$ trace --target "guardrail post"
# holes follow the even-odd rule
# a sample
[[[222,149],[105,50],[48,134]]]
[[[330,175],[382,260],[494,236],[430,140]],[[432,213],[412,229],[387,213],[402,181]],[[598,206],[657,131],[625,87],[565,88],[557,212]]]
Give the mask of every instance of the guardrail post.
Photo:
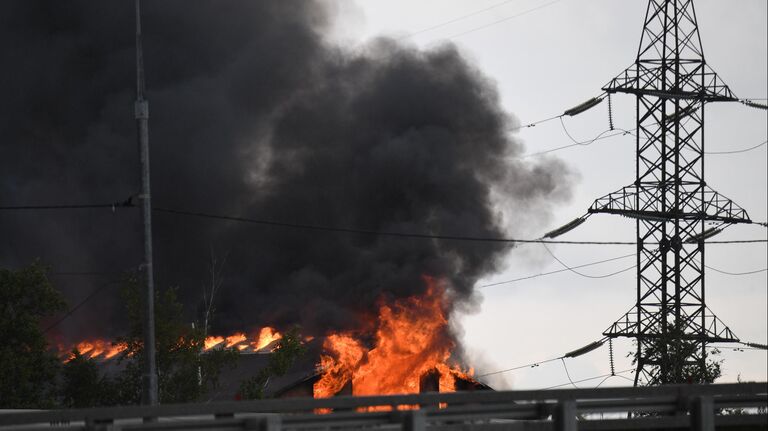
[[[554,430],[559,431],[577,431],[576,412],[576,404],[574,400],[560,400],[555,408],[554,419]]]
[[[714,404],[712,396],[698,396],[694,400],[691,418],[691,429],[695,431],[715,431],[714,420]]]
[[[255,418],[249,418],[244,421],[244,429],[248,430],[261,431],[280,431],[282,427],[282,418],[277,415],[270,415],[265,417]]]
[[[426,418],[424,410],[411,410],[406,413],[403,418],[403,424],[402,431],[424,431],[426,428]]]
[[[88,417],[86,417],[84,421],[85,425],[85,430],[90,431],[99,431],[107,429],[113,424],[113,419],[102,419],[98,420]]]

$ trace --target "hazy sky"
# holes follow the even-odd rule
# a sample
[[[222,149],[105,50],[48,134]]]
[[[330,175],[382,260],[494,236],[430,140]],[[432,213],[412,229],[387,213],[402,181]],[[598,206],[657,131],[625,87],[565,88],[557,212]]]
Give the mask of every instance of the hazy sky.
[[[499,0],[398,0],[378,1],[332,1],[338,12],[335,40],[364,49],[365,41],[380,34],[400,38],[425,49],[451,39],[498,87],[504,108],[523,124],[554,116],[600,93],[601,87],[635,60],[647,1],[643,0],[523,0],[503,2]],[[484,299],[478,311],[462,318],[464,341],[479,368],[479,374],[552,358],[601,338],[602,331],[634,305],[635,269],[611,277],[594,279],[567,272],[482,289]],[[740,98],[766,99],[767,5],[764,0],[719,1],[699,0],[695,5],[706,60]],[[534,237],[584,214],[593,200],[634,181],[634,137],[628,136],[595,141],[591,146],[574,147],[550,154],[562,158],[581,174],[572,201],[555,211],[555,218],[517,228]],[[742,340],[766,343],[768,306],[766,272],[739,277],[706,271],[707,304]],[[766,194],[766,145],[747,153],[706,156],[706,183],[747,210],[753,221],[768,220]],[[766,112],[733,103],[706,106],[705,151],[726,151],[751,147],[767,140]],[[762,244],[708,246],[705,264],[730,273],[766,268],[766,245]],[[479,285],[562,269],[539,245],[526,245],[513,251],[504,272],[482,281]],[[766,380],[766,351],[723,349],[723,381]],[[634,240],[634,222],[600,214],[563,238],[575,240]],[[553,362],[504,374],[504,382],[491,380],[498,385],[509,384],[514,388],[539,388],[569,383],[561,363]],[[572,143],[556,120],[514,133],[515,138],[523,140],[530,154]],[[572,266],[634,253],[634,246],[562,246],[552,248],[557,257]],[[564,121],[569,132],[577,140],[591,139],[608,128],[606,102],[586,113]],[[566,363],[574,381],[609,373],[608,346]],[[634,97],[619,94],[613,98],[616,127],[634,129]],[[766,238],[766,229],[755,226],[733,226],[716,239]],[[633,265],[631,258],[582,269],[583,274],[594,276],[609,274]],[[615,342],[616,371],[630,369],[628,339]],[[620,378],[609,379],[603,385],[621,385],[630,383]],[[583,382],[584,387],[596,386],[602,379]]]

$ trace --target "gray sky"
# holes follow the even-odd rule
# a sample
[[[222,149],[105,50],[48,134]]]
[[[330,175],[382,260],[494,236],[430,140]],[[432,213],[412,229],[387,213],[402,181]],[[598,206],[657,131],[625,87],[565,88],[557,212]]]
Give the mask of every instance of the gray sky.
[[[334,39],[363,49],[365,41],[380,34],[404,39],[424,49],[450,38],[474,64],[497,84],[504,108],[523,124],[554,116],[600,93],[600,88],[634,61],[647,2],[643,0],[522,0],[503,2],[499,0],[333,0],[339,13]],[[611,277],[593,280],[568,272],[481,289],[484,297],[480,309],[461,318],[465,343],[480,374],[552,358],[601,338],[601,332],[634,305],[635,269]],[[718,1],[698,0],[695,5],[706,60],[740,98],[767,98],[767,3],[763,0]],[[595,199],[631,183],[634,178],[634,137],[628,136],[600,140],[587,147],[575,147],[551,153],[567,161],[581,175],[571,202],[555,210],[554,219],[534,221],[514,228],[521,236],[535,237],[584,213]],[[766,272],[741,277],[706,271],[707,305],[743,340],[766,344],[768,307]],[[707,184],[745,208],[754,221],[767,221],[766,145],[746,153],[708,156],[705,163]],[[737,150],[761,144],[768,134],[765,112],[733,103],[706,106],[705,151]],[[705,264],[732,273],[766,268],[766,248],[766,244],[708,246]],[[526,245],[511,252],[505,271],[478,283],[482,285],[563,268],[538,245]],[[766,351],[723,349],[723,383],[740,379],[766,381]],[[569,382],[562,363],[554,362],[507,373],[491,382],[519,389],[548,387]],[[633,241],[633,221],[599,214],[563,239]],[[556,120],[511,134],[524,142],[530,154],[572,143]],[[634,246],[558,246],[552,252],[571,266],[634,253]],[[591,139],[608,128],[606,102],[586,113],[564,120],[569,133],[578,140]],[[609,373],[608,348],[603,348],[566,363],[573,381]],[[634,98],[620,95],[614,97],[614,122],[619,128],[634,129]],[[755,226],[735,226],[716,239],[766,238],[766,229]],[[585,275],[605,275],[633,265],[632,258],[581,269]],[[628,340],[615,342],[616,371],[630,369]],[[613,377],[602,385],[625,385],[629,381]],[[586,387],[596,386],[602,379],[582,383]]]

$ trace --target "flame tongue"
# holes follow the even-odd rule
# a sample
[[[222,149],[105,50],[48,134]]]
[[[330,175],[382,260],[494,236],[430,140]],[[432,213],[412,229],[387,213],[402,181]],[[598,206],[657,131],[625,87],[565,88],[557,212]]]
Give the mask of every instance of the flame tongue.
[[[207,351],[216,348],[236,348],[241,351],[251,348],[255,351],[261,351],[268,352],[267,348],[282,337],[281,333],[270,327],[264,327],[259,330],[254,337],[250,338],[244,333],[238,332],[228,336],[208,336],[204,341],[203,351]],[[124,344],[115,344],[108,340],[96,339],[92,339],[69,345],[59,344],[58,347],[60,357],[66,362],[72,359],[72,350],[77,349],[83,357],[97,359],[109,359],[126,350],[127,346]]]
[[[260,330],[258,337],[255,342],[251,343],[251,344],[255,350],[260,350],[268,346],[275,341],[283,337],[279,332],[274,329],[270,327],[265,327]]]
[[[65,349],[62,345],[59,345],[59,354],[63,361],[67,362],[73,359],[72,350],[77,349],[84,358],[96,358],[109,359],[126,350],[127,346],[124,344],[118,343],[116,344],[106,340],[96,339],[79,342],[75,345]]]
[[[229,336],[209,336],[205,339],[204,350],[208,350],[219,347],[223,347],[230,348],[235,347],[241,351],[251,348],[255,351],[259,351],[266,348],[275,341],[282,337],[281,333],[270,327],[263,327],[254,336],[249,338],[246,334],[241,332],[235,333]]]
[[[424,277],[428,286],[426,294],[421,297],[413,297],[380,307],[374,348],[368,350],[351,333],[333,334],[326,338],[323,346],[328,355],[322,355],[319,367],[323,374],[314,387],[314,397],[328,397],[337,393],[351,381],[353,395],[403,394],[419,392],[422,377],[435,370],[439,375],[439,391],[454,391],[455,374],[462,374],[457,368],[449,366],[447,362],[455,345],[447,333],[447,320],[444,313],[443,296],[445,289],[437,284],[433,278]]]

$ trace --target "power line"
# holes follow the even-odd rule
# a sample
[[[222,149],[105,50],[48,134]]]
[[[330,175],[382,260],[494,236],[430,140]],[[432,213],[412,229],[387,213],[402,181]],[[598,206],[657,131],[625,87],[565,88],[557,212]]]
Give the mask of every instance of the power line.
[[[636,256],[634,253],[615,257],[579,265],[575,266],[567,266],[562,269],[525,276],[513,279],[496,282],[477,286],[479,288],[485,288],[499,285],[508,284],[554,274],[565,272],[574,272],[580,275],[590,278],[606,278],[627,271],[636,267],[636,265],[608,274],[599,276],[591,276],[579,273],[573,270],[623,259]],[[768,268],[745,272],[737,273],[725,271],[706,265],[708,269],[725,274],[735,276],[754,274],[768,271]]]
[[[761,147],[767,143],[768,143],[768,139],[759,144],[752,147],[747,148],[738,150],[724,151],[705,151],[704,154],[717,155],[734,154],[747,152],[758,148]]]
[[[67,209],[84,209],[109,208],[116,209],[120,207],[134,207],[128,200],[124,202],[119,202],[103,204],[67,204],[45,205],[34,205],[12,206],[0,206],[0,210],[44,210]]]
[[[213,219],[231,221],[270,226],[302,229],[306,230],[382,236],[387,236],[405,238],[449,240],[475,242],[512,243],[566,244],[571,245],[636,245],[636,242],[618,241],[570,241],[535,239],[523,239],[496,237],[479,237],[456,235],[444,235],[385,231],[340,227],[294,223],[215,214],[156,207],[152,211],[171,214]],[[768,239],[758,240],[713,241],[707,243],[714,244],[764,242],[768,242]]]
[[[596,141],[611,138],[617,136],[625,136],[628,134],[632,134],[632,131],[614,128],[613,130],[609,129],[606,130],[597,135],[596,137],[584,142],[577,142],[554,148],[533,153],[529,153],[520,157],[530,157],[549,153],[566,149],[577,146],[586,146],[590,145]],[[614,131],[616,133],[607,133]]]
[[[574,381],[570,381],[570,382],[540,389],[542,390],[548,390],[558,388],[565,386],[574,385],[575,387],[575,383],[581,383],[589,381],[613,376],[613,375],[609,373],[603,375],[592,377]],[[616,376],[623,377],[619,375],[625,373],[634,371],[634,369],[626,369],[628,370],[619,371],[615,373]],[[629,380],[631,379],[626,379]]]
[[[727,275],[736,276],[749,275],[768,271],[768,268],[764,268],[756,270],[749,271],[743,272],[730,272],[711,267],[712,266],[706,265],[705,266],[705,267],[716,272],[721,273]]]
[[[571,385],[573,385],[574,388],[579,389],[573,381],[570,376],[570,374],[567,368],[564,358],[561,358],[561,361],[565,371],[567,377]]]
[[[764,243],[768,242],[768,240],[764,239],[759,239],[761,240],[732,240],[710,241],[706,241],[706,244],[739,244],[760,243]]]
[[[748,350],[763,351],[767,351],[764,349],[756,348],[752,347],[726,346],[713,345],[709,345],[708,347],[722,350],[741,351]]]
[[[537,367],[542,364],[559,360],[563,358],[562,355],[561,357],[553,358],[542,361],[535,362],[502,370],[500,370],[476,376],[478,378],[480,378],[498,374],[504,373],[521,369],[526,368],[533,368]]]
[[[444,235],[385,231],[340,227],[283,222],[234,216],[230,216],[199,212],[177,210],[175,209],[155,207],[153,211],[170,214],[247,223],[261,225],[318,231],[396,237],[405,238],[446,240],[476,242],[511,243],[535,243],[585,245],[635,245],[635,242],[604,241],[566,241],[535,239],[523,239],[496,237],[480,237],[456,235]]]
[[[561,114],[527,124],[507,129],[509,131],[515,131],[520,129],[534,127],[539,124],[553,120],[558,119],[562,122],[562,118],[566,116],[574,116],[584,112],[599,104],[603,99],[603,95],[606,93],[601,93],[601,94],[586,101],[572,108],[566,110]],[[612,127],[609,131],[615,130]]]
[[[623,135],[632,134],[636,129],[627,130],[618,128],[608,129],[604,131],[599,134],[594,138],[582,141],[577,140],[571,135],[566,126],[562,117],[560,117],[560,123],[563,130],[566,135],[574,144],[570,146],[586,146],[590,145],[597,140],[619,135]],[[617,133],[603,137],[602,135],[606,133],[615,130],[619,131]]]
[[[46,333],[57,326],[72,315],[74,313],[81,307],[96,296],[99,293],[108,287],[120,283],[120,281],[111,281],[97,288],[90,293],[81,301],[76,305],[69,309],[67,313],[50,325],[43,330],[43,333]]]
[[[636,265],[633,265],[624,269],[608,274],[597,276],[590,275],[579,272],[574,269],[574,268],[567,265],[554,254],[546,245],[547,244],[542,244],[548,253],[559,263],[563,266],[565,270],[569,271],[578,275],[586,278],[597,279],[607,278],[617,274],[625,272],[632,269],[636,267]]]
[[[494,21],[453,35],[448,37],[447,39],[453,39],[461,37],[466,35],[495,25],[504,22],[508,21],[553,5],[561,1],[562,0],[555,0],[536,7],[528,9],[517,14]]]
[[[480,288],[490,287],[498,285],[511,283],[530,279],[553,274],[570,271],[571,270],[600,264],[635,256],[635,253],[616,257],[602,260],[562,269],[548,272],[531,275],[514,279],[497,282],[492,283],[478,286]]]
[[[485,8],[471,12],[449,20],[431,26],[420,30],[415,31],[402,37],[398,38],[398,42],[399,41],[411,38],[416,35],[437,29],[445,26],[465,19],[488,11],[519,0],[506,0],[499,3],[494,4]]]
[[[617,377],[622,378],[631,382],[634,383],[634,381],[622,375],[617,374],[613,374],[605,377],[599,384],[595,386],[595,389],[600,387],[604,382],[613,377]]]
[[[220,220],[232,221],[260,225],[327,232],[421,239],[430,239],[475,242],[506,243],[530,243],[580,245],[636,245],[636,242],[624,241],[572,241],[512,238],[500,237],[481,237],[458,235],[443,235],[386,231],[295,223],[224,215],[200,212],[179,210],[170,208],[154,207],[152,211],[162,213]],[[111,209],[136,208],[130,199],[125,201],[106,204],[64,205],[6,206],[0,206],[0,210],[34,210],[86,208],[113,208]],[[712,241],[707,244],[729,244],[762,243],[768,242],[766,239],[753,240]]]
[[[564,114],[533,122],[529,124],[509,129],[511,131],[527,128],[534,127],[538,124],[550,121],[555,119],[559,119],[564,133],[573,143],[533,153],[527,153],[521,157],[530,157],[545,154],[578,146],[588,146],[597,141],[618,136],[634,135],[635,129],[610,128],[601,132],[593,138],[581,141],[574,138],[568,130],[563,120]],[[722,155],[742,153],[754,150],[767,144],[768,139],[754,146],[738,150],[720,151],[705,151],[704,154],[715,155]]]
[[[519,130],[524,128],[528,128],[535,127],[536,125],[544,123],[553,120],[561,118],[566,114],[562,114],[560,115],[559,115],[540,120],[524,125],[519,126],[507,129],[509,131],[514,131]]]

